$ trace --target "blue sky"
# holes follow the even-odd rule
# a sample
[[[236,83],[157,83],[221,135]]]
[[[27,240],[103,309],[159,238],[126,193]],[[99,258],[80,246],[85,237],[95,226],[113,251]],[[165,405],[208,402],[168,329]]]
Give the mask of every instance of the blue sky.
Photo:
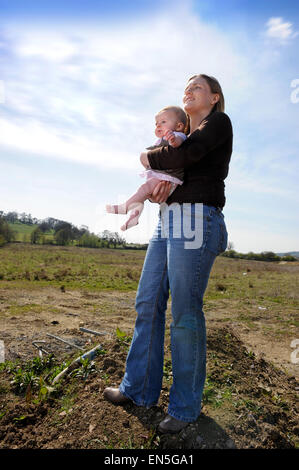
[[[154,117],[158,110],[169,104],[181,105],[186,80],[195,73],[205,73],[216,76],[222,85],[226,101],[226,111],[232,120],[234,131],[234,149],[226,185],[227,202],[224,210],[230,239],[237,250],[242,252],[271,250],[279,252],[298,250],[298,210],[299,88],[298,52],[299,46],[299,8],[294,1],[246,1],[228,0],[127,2],[79,1],[0,1],[0,210],[26,212],[38,218],[55,217],[80,225],[84,224],[97,233],[105,229],[118,231],[125,217],[105,214],[105,203],[120,202],[141,184],[139,153],[154,141]],[[127,241],[148,242],[157,220],[158,205],[147,203],[139,224],[125,233]]]

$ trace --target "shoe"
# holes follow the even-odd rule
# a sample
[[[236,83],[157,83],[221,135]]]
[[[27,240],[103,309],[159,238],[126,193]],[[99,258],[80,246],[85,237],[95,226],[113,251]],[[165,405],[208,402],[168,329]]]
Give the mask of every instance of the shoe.
[[[158,429],[160,432],[165,433],[177,433],[190,424],[190,423],[184,421],[178,420],[175,418],[169,415],[167,415],[165,419],[159,424]]]
[[[126,403],[132,400],[126,397],[120,392],[118,388],[115,388],[109,387],[105,389],[103,393],[104,397],[105,398],[112,403],[118,405]]]

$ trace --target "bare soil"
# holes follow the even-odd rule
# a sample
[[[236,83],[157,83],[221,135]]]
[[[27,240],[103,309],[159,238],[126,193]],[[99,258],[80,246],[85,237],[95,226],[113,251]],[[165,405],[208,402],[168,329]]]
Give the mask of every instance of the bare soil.
[[[293,448],[298,446],[298,366],[290,362],[290,336],[278,341],[264,334],[262,327],[252,330],[232,316],[231,322],[226,319],[228,306],[223,301],[223,306],[215,311],[211,308],[206,313],[208,345],[207,389],[200,417],[177,435],[162,435],[157,432],[157,426],[166,414],[171,383],[171,371],[166,369],[159,405],[148,410],[130,403],[123,406],[114,406],[103,399],[103,391],[106,386],[116,386],[120,383],[124,370],[128,344],[116,337],[115,330],[119,328],[130,336],[133,332],[135,316],[134,306],[135,292],[88,292],[47,287],[39,289],[4,288],[0,290],[1,313],[0,322],[1,336],[5,343],[5,360],[23,362],[39,354],[31,341],[44,340],[43,347],[61,362],[70,354],[77,353],[73,347],[47,336],[47,333],[58,336],[88,350],[99,342],[105,353],[94,358],[94,369],[84,380],[70,376],[63,378],[58,394],[45,400],[34,401],[27,396],[15,394],[9,385],[11,377],[5,369],[0,375],[0,448],[66,449],[127,448],[176,449]],[[103,336],[96,336],[81,332],[80,326],[101,332]],[[168,335],[165,346],[167,365],[171,361]]]

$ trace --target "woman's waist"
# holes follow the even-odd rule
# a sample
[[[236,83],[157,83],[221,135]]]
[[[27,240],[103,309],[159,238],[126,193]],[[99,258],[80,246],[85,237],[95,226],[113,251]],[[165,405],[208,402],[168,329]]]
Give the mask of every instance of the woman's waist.
[[[193,184],[206,183],[223,184],[225,179],[222,175],[208,174],[197,174],[194,172],[185,172],[185,185],[189,184],[187,183]]]
[[[223,181],[216,182],[215,180],[212,182],[199,182],[197,181],[193,183],[189,181],[186,185],[186,181],[182,186],[178,186],[175,191],[171,194],[167,200],[167,205],[175,202],[180,203],[202,203],[209,206],[220,207],[224,207],[225,203],[225,187]]]

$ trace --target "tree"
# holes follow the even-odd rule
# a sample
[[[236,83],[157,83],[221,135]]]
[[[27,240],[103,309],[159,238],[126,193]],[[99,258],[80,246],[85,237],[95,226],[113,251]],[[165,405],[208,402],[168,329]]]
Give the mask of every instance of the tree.
[[[290,255],[286,255],[282,257],[281,256],[281,261],[297,261],[297,258],[293,257],[295,256]]]
[[[3,245],[7,242],[10,242],[14,240],[15,238],[15,233],[10,227],[6,220],[3,219],[3,217],[0,217],[0,231],[1,241],[1,245]]]
[[[99,239],[95,234],[90,234],[92,233],[85,232],[80,238],[78,242],[78,245],[81,246],[93,248],[98,248],[100,240]]]
[[[72,239],[70,229],[67,227],[63,228],[62,228],[59,230],[54,234],[54,238],[57,244],[60,245],[66,245],[70,243]]]
[[[51,230],[51,225],[47,221],[43,221],[39,224],[39,228],[43,233],[48,231]]]
[[[279,261],[280,259],[279,255],[278,257],[274,252],[268,251],[270,252],[262,252],[261,255],[261,259],[267,261]]]
[[[5,216],[5,220],[8,222],[15,223],[18,219],[18,213],[16,212],[8,212]]]
[[[229,251],[234,249],[234,243],[231,241],[229,241],[227,245],[227,250],[229,250]]]
[[[112,239],[111,241],[115,249],[117,245],[123,245],[123,247],[125,243],[125,239],[118,234],[117,232],[113,232],[112,235]]]
[[[31,233],[31,243],[33,244],[37,244],[41,238],[43,233],[39,227],[36,227]]]
[[[104,230],[100,235],[100,239],[102,239],[109,249],[110,245],[110,244],[113,238],[112,232],[111,232],[108,230]]]

